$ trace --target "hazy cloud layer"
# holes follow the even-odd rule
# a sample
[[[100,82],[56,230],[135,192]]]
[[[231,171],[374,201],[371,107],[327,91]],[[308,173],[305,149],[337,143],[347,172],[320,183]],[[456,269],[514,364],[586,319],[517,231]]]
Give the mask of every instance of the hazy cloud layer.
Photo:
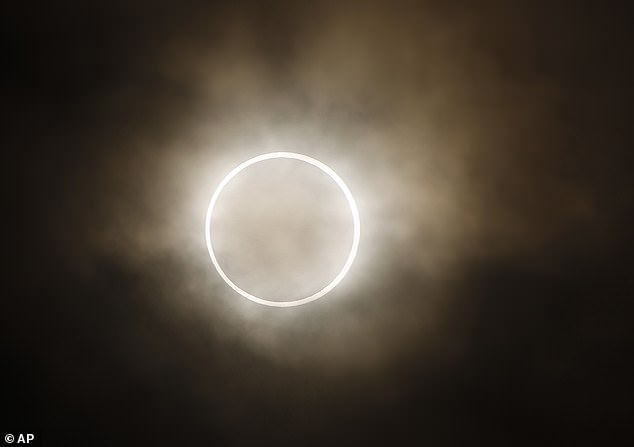
[[[564,439],[574,426],[595,418],[603,395],[616,392],[627,331],[626,316],[627,214],[633,200],[625,163],[630,69],[621,50],[628,28],[607,12],[516,2],[471,3],[352,1],[169,5],[165,2],[118,2],[101,5],[53,5],[41,11],[17,11],[9,29],[9,103],[19,123],[8,133],[17,156],[9,181],[20,191],[13,210],[21,217],[14,259],[17,309],[39,308],[38,331],[17,328],[7,340],[36,350],[30,361],[45,371],[51,402],[64,402],[58,418],[42,418],[50,428],[99,401],[94,417],[83,417],[88,430],[103,431],[99,418],[122,419],[131,400],[150,422],[173,421],[172,436],[188,431],[193,439],[224,440],[248,445],[255,432],[276,442],[308,436],[318,446],[336,439],[354,444],[372,439],[458,442],[478,433],[496,433],[491,442],[512,440],[534,411],[543,414],[543,426],[557,425]],[[362,220],[361,249],[350,273],[331,295],[300,309],[267,309],[231,292],[212,268],[204,242],[204,215],[214,187],[239,162],[268,151],[298,151],[327,163],[345,180],[357,200]],[[231,270],[268,294],[280,285],[266,282],[282,271],[291,272],[297,289],[313,290],[326,279],[350,227],[310,227],[346,214],[345,202],[328,208],[337,192],[306,173],[308,190],[287,189],[259,171],[260,187],[242,185],[253,206],[232,209],[243,217],[224,227],[226,232],[250,231],[254,241],[229,256],[248,255]],[[270,236],[289,245],[279,259],[264,250],[273,247],[254,216],[272,224],[290,209],[296,210],[293,232]],[[602,376],[591,359],[606,345],[619,346],[601,362],[617,371],[615,383],[588,388]],[[266,188],[286,194],[287,203],[271,203],[273,195],[257,196]],[[272,261],[259,273],[250,268],[263,254]],[[614,403],[611,420],[618,422],[626,399]],[[312,283],[303,282],[311,268],[320,271]],[[141,433],[123,422],[115,431]],[[302,253],[318,251],[321,257],[302,259]],[[188,422],[174,412],[184,406]],[[297,234],[306,246],[290,243]],[[594,404],[583,404],[582,391]]]

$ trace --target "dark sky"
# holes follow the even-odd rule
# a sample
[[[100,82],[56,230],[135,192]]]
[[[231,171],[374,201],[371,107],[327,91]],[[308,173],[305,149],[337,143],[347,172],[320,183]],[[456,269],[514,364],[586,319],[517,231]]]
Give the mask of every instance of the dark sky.
[[[588,6],[566,2],[323,1],[319,2],[181,2],[127,1],[5,5],[2,15],[3,188],[5,192],[5,281],[0,318],[2,357],[2,428],[3,433],[36,432],[45,445],[627,445],[632,442],[632,255],[631,106],[632,94],[631,22],[622,2]],[[210,194],[226,172],[245,159],[274,149],[301,152],[331,164],[347,182],[359,203],[363,232],[358,258],[341,286],[321,300],[292,309],[265,308],[239,297],[222,282],[210,264],[204,243],[202,222]]]

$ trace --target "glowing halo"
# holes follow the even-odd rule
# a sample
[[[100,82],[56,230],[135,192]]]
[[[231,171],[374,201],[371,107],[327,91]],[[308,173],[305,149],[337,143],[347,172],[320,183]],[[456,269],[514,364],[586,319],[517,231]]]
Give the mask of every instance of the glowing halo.
[[[337,286],[346,275],[352,264],[357,253],[360,237],[360,218],[356,203],[348,187],[343,181],[330,167],[315,159],[302,154],[290,152],[274,152],[260,155],[243,162],[231,171],[220,183],[212,196],[206,213],[205,226],[206,245],[212,262],[219,275],[231,288],[244,297],[259,304],[276,307],[289,307],[302,305],[321,298]],[[211,221],[215,205],[222,191],[232,178],[249,166],[259,162],[278,158],[293,159],[305,162],[319,169],[328,175],[339,187],[347,199],[353,219],[353,238],[349,254],[345,263],[340,271],[330,283],[316,293],[306,297],[290,301],[271,301],[252,295],[235,284],[226,274],[220,266],[213,249],[211,231]]]

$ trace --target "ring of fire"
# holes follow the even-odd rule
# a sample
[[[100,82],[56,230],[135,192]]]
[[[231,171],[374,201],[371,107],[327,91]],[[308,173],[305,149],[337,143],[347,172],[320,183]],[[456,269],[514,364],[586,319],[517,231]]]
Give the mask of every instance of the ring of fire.
[[[302,305],[321,298],[335,288],[344,278],[351,266],[357,254],[360,238],[360,218],[356,203],[348,187],[343,181],[330,167],[315,159],[302,154],[290,152],[274,152],[260,155],[243,162],[231,171],[220,183],[213,194],[206,212],[205,225],[205,233],[207,249],[212,262],[219,275],[232,289],[244,297],[254,302],[264,305],[276,307],[289,307]],[[317,292],[309,296],[289,301],[272,301],[258,297],[244,290],[235,284],[226,274],[220,266],[212,245],[212,228],[211,224],[214,208],[221,193],[226,186],[236,175],[249,166],[259,162],[278,158],[293,159],[307,163],[319,169],[328,175],[337,185],[343,193],[349,205],[353,223],[353,238],[348,256],[341,270],[327,285]]]

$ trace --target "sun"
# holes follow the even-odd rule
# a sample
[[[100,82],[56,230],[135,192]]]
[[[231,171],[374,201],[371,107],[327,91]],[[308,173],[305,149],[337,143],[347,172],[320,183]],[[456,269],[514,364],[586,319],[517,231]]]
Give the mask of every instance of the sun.
[[[352,265],[357,254],[360,238],[360,218],[358,208],[350,190],[343,180],[330,167],[315,159],[302,154],[290,152],[273,152],[260,155],[243,162],[226,175],[214,192],[208,206],[205,219],[205,236],[207,249],[213,265],[220,276],[235,292],[248,299],[259,304],[275,307],[291,307],[306,304],[322,297],[334,289],[345,277]],[[223,190],[236,175],[248,167],[260,162],[273,159],[291,159],[301,161],[318,168],[333,180],[344,195],[349,206],[353,224],[353,234],[347,258],[339,273],[322,289],[311,295],[288,301],[273,301],[262,298],[248,292],[238,286],[232,281],[221,267],[213,247],[212,238],[213,229],[211,224],[215,206]]]

